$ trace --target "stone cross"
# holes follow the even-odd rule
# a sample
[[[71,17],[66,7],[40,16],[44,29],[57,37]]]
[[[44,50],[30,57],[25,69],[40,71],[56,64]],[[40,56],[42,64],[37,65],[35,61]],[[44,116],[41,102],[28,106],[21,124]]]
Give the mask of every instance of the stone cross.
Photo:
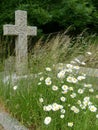
[[[18,75],[22,75],[27,73],[28,71],[28,60],[27,45],[27,36],[32,36],[37,35],[37,27],[35,27],[27,26],[27,11],[24,11],[18,10],[16,11],[15,12],[15,25],[8,25],[8,24],[3,26],[4,34],[5,35],[12,35],[16,36],[15,41],[15,45],[16,59],[15,64],[16,72]]]

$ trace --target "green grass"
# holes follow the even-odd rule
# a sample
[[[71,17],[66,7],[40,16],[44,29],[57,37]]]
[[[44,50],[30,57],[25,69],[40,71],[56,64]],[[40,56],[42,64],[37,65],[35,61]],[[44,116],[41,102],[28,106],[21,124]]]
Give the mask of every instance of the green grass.
[[[81,54],[86,55],[86,51],[90,51],[91,46],[82,50],[84,46],[79,46],[79,43],[76,42],[76,45],[72,47],[71,44],[72,44],[68,37],[67,39],[66,39],[63,34],[52,38],[51,40],[47,41],[45,46],[41,45],[41,41],[38,42],[35,47],[34,50],[32,50],[34,54],[29,56],[29,65],[31,73],[31,74],[36,73],[38,77],[22,79],[20,80],[16,83],[13,85],[10,81],[8,84],[4,84],[1,79],[2,79],[2,75],[1,74],[0,81],[0,97],[5,104],[5,105],[8,109],[11,115],[16,118],[23,124],[29,128],[31,130],[87,130],[98,130],[98,118],[96,118],[96,114],[98,117],[98,93],[97,84],[98,86],[97,78],[91,77],[86,76],[82,74],[77,74],[75,69],[74,68],[75,64],[69,65],[70,64],[65,65],[65,63],[70,63],[70,60],[72,60],[79,54]],[[98,56],[93,54],[95,50],[92,49],[92,54],[93,55],[87,56],[85,60],[93,58],[94,56],[96,60]],[[48,124],[44,124],[46,123],[44,122],[46,117],[50,117],[52,121]],[[82,76],[86,79],[82,79],[77,81],[78,76]],[[72,127],[68,126],[68,122],[74,123]],[[69,89],[62,90],[64,89],[63,85],[67,85]],[[85,97],[89,97],[89,100],[86,100],[87,102],[84,102]],[[56,63],[63,62],[60,66]],[[70,80],[68,80],[68,76],[71,76]],[[75,106],[73,110],[71,110],[73,105],[74,106]],[[90,65],[88,61],[86,66]],[[89,108],[94,107],[93,110]],[[89,85],[85,87],[85,84]],[[91,47],[95,48],[95,44],[94,46]],[[86,105],[83,105],[83,101],[85,104]],[[62,118],[59,117],[62,115]],[[47,67],[49,67],[48,69],[47,71]],[[75,82],[76,80],[76,83],[72,83]],[[97,49],[97,44],[96,47]],[[77,49],[78,46],[79,48]],[[41,47],[41,52],[40,50]],[[48,82],[47,80],[48,77]]]
[[[98,128],[98,120],[96,117],[97,113],[98,115],[98,110],[96,112],[92,112],[90,111],[88,106],[84,109],[81,108],[79,104],[77,104],[77,103],[79,99],[82,103],[85,96],[86,97],[90,97],[90,102],[98,109],[98,98],[97,100],[96,95],[98,95],[98,91],[90,92],[89,91],[90,87],[86,88],[82,85],[81,84],[85,83],[85,80],[81,81],[78,82],[78,85],[74,83],[70,83],[66,81],[66,80],[69,75],[69,72],[65,75],[64,79],[57,78],[57,74],[53,68],[52,71],[48,72],[44,70],[43,74],[39,75],[38,76],[37,78],[33,79],[29,79],[21,80],[21,81],[17,83],[17,88],[15,91],[14,88],[15,86],[10,84],[10,82],[8,85],[4,85],[1,81],[0,88],[0,95],[2,95],[2,99],[4,100],[6,105],[10,111],[13,116],[17,118],[20,122],[24,124],[28,127],[32,126],[32,129],[34,126],[36,130],[40,129],[41,130],[49,130],[54,129],[52,130],[70,129],[79,130],[77,129],[84,130],[90,130],[88,129],[97,130]],[[50,104],[51,106],[54,102],[55,103],[62,105],[64,110],[65,110],[64,116],[65,116],[62,120],[60,117],[61,113],[62,114],[60,109],[59,109],[55,111],[51,110],[47,112],[43,110],[43,106],[47,106]],[[69,88],[72,87],[74,91],[68,90],[64,95],[62,92],[62,86],[66,84]],[[52,118],[52,119],[51,123],[49,125],[45,125],[44,122],[44,118],[48,116]],[[51,82],[50,85],[46,85],[45,80],[47,77],[51,77],[52,84]],[[73,112],[71,109],[72,106],[76,106],[79,110],[79,112],[77,113]],[[52,88],[53,84],[54,85],[58,86],[58,90],[54,91]],[[83,90],[84,90],[83,94],[79,94],[77,90],[81,88]],[[73,122],[73,124],[74,124],[72,128],[68,127],[68,122]],[[62,96],[66,98],[66,101],[62,102],[60,99]],[[71,97],[72,93],[76,93],[77,96],[73,98]],[[43,98],[44,102],[41,103],[38,99]],[[79,75],[72,74],[70,74],[76,78]],[[40,85],[37,84],[40,83]]]

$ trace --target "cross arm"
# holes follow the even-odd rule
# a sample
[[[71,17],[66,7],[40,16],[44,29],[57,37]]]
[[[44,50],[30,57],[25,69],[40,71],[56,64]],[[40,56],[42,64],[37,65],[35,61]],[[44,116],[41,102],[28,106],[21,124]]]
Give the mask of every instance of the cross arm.
[[[17,31],[18,27],[19,26],[13,25],[4,25],[3,28],[4,31],[4,35],[18,35],[18,29]]]
[[[27,29],[27,35],[30,36],[36,36],[37,34],[37,27],[35,25],[34,27],[28,26]]]

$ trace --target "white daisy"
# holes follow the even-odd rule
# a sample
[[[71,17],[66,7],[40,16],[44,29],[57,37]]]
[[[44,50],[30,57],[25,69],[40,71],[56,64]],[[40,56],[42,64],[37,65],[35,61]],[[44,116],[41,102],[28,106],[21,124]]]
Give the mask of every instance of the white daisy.
[[[51,111],[52,109],[52,105],[46,105],[48,106],[43,106],[43,110],[46,111]]]
[[[96,112],[97,110],[97,109],[94,105],[90,105],[89,108],[90,111],[92,112]]]
[[[81,68],[78,66],[73,66],[73,69],[78,70]]]
[[[58,90],[58,86],[53,85],[52,88],[53,91],[57,91]]]
[[[92,84],[84,84],[84,87],[89,88],[93,87],[92,86]]]
[[[66,98],[62,96],[60,99],[63,103],[64,102],[66,101]]]
[[[39,102],[43,103],[44,102],[43,98],[39,98]]]
[[[76,62],[81,63],[79,59],[75,58],[75,60]]]
[[[94,96],[98,99],[98,95]]]
[[[78,76],[77,79],[78,80],[80,81],[86,78],[85,76]]]
[[[74,66],[70,64],[66,64],[66,67],[70,69],[74,68],[72,67]]]
[[[88,90],[90,91],[89,92],[93,93],[94,91],[94,89],[92,88]]]
[[[63,113],[61,116],[60,114],[60,118],[63,119],[64,117]]]
[[[65,114],[63,113],[65,113],[65,109],[61,109],[61,113]]]
[[[72,97],[70,98],[75,98],[76,97],[76,93],[72,93],[70,96]]]
[[[74,90],[73,87],[69,87],[69,90],[72,91]]]
[[[98,114],[97,113],[96,118],[98,118]]]
[[[73,127],[73,122],[68,122],[68,126],[71,127]]]
[[[83,94],[84,90],[82,89],[78,89],[78,93],[81,94]]]
[[[63,85],[62,88],[62,90],[67,91],[68,91],[68,86],[67,85]]]
[[[52,82],[50,77],[47,77],[45,80],[46,85],[51,85]]]
[[[14,86],[13,88],[15,91],[18,87],[19,86]]]
[[[51,68],[50,67],[46,67],[46,71],[51,71]]]
[[[38,85],[41,85],[41,82],[39,82]]]
[[[44,80],[44,77],[42,77],[41,76],[40,81]]]
[[[90,97],[84,97],[83,101],[84,100],[85,101],[89,101],[90,99]]]
[[[89,55],[92,55],[92,53],[90,52],[85,52]]]
[[[75,77],[69,76],[68,76],[66,80],[68,81],[66,82],[73,83],[77,83],[78,81]]]
[[[57,75],[57,77],[61,79],[65,78],[65,71],[61,70],[63,71],[60,71]]]
[[[51,120],[52,120],[51,117],[46,117],[44,120],[44,124],[46,125],[50,124]]]
[[[52,104],[52,109],[53,111],[57,111],[64,108],[63,107],[63,106],[59,104],[55,103]]]
[[[82,65],[86,65],[86,63],[85,62],[81,62]]]

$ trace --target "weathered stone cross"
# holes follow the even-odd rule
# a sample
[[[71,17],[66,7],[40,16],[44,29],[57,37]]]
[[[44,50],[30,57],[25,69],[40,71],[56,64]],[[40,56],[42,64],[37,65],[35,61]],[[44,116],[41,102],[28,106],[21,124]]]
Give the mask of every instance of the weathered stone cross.
[[[28,60],[27,45],[27,36],[32,36],[37,35],[37,27],[35,27],[27,26],[27,12],[25,11],[24,11],[19,10],[15,11],[15,25],[8,25],[8,24],[3,26],[4,34],[5,35],[14,35],[16,36],[15,41],[15,45],[16,57],[16,61],[15,65],[16,69],[16,73],[19,75],[26,74],[28,70]]]

